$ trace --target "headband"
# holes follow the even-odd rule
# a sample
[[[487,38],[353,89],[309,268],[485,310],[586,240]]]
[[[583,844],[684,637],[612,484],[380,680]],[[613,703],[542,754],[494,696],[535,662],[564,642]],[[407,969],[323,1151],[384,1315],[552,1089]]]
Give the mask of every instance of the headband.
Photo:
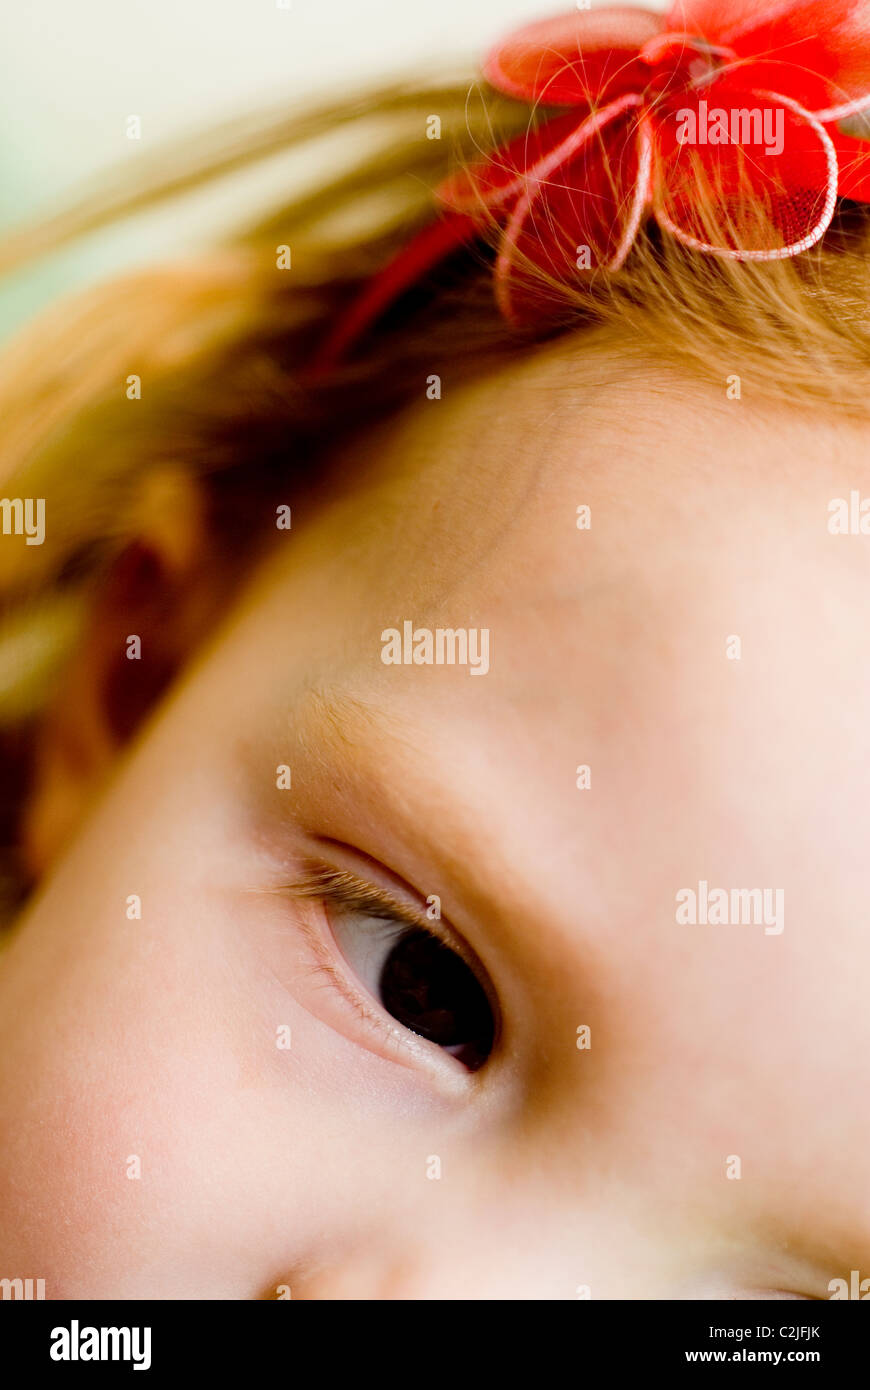
[[[526,132],[447,178],[433,191],[437,215],[370,280],[332,326],[313,359],[314,373],[326,372],[342,361],[373,322],[402,294],[445,257],[496,226],[495,297],[504,319],[519,327],[544,323],[554,310],[553,285],[581,286],[597,274],[621,268],[642,226],[650,219],[679,242],[703,254],[745,261],[775,260],[798,255],[820,241],[833,218],[838,196],[870,204],[870,0],[678,0],[667,14],[630,6],[582,9],[525,26],[507,37],[484,61],[482,75],[497,90],[548,114]],[[704,217],[711,195],[719,214],[713,235]],[[541,272],[540,276],[520,274],[522,266]]]

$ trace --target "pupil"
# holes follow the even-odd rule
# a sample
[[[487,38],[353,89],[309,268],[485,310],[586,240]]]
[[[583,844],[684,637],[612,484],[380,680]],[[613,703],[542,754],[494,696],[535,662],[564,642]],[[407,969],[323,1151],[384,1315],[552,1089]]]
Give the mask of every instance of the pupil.
[[[379,984],[380,997],[385,1009],[405,1027],[451,1052],[470,1070],[477,1070],[491,1053],[494,1041],[495,1023],[489,1001],[477,978],[461,958],[433,935],[420,928],[411,928],[395,945],[384,963]]]

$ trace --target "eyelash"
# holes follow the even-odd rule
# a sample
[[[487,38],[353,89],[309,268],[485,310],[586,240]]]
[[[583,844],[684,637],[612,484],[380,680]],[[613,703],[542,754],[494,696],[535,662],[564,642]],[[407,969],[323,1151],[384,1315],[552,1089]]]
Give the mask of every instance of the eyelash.
[[[324,909],[325,923],[317,925],[301,916],[299,926],[311,953],[312,973],[338,991],[366,1025],[375,1029],[392,1051],[398,1050],[433,1064],[436,1058],[453,1072],[454,1066],[439,1049],[389,1018],[378,1006],[371,1004],[369,993],[354,984],[348,970],[341,969],[339,949],[325,938],[324,925],[330,936],[328,905],[356,912],[395,927],[424,930],[441,941],[464,960],[480,979],[481,971],[472,964],[471,954],[440,921],[431,921],[384,890],[358,878],[354,874],[323,863],[306,861],[297,879],[277,890],[298,902],[310,901]]]
[[[364,881],[348,871],[313,861],[307,861],[297,879],[286,886],[284,890],[296,898],[322,899],[355,910],[410,926],[424,926],[422,914],[409,908],[384,890]]]

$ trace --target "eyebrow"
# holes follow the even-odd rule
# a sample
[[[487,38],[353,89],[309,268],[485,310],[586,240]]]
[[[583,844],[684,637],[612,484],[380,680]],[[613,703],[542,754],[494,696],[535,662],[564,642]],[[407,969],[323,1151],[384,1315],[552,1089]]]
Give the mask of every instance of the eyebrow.
[[[310,680],[269,729],[256,728],[245,740],[248,775],[256,768],[258,790],[253,800],[262,810],[258,833],[281,840],[280,824],[288,819],[298,828],[322,841],[333,839],[333,830],[322,820],[322,806],[337,800],[341,824],[337,842],[352,838],[355,854],[371,855],[386,871],[405,881],[412,895],[423,897],[418,875],[402,874],[392,858],[383,860],[381,829],[397,833],[425,869],[426,882],[438,883],[460,897],[468,915],[493,918],[508,927],[504,901],[517,870],[487,826],[487,847],[492,857],[488,887],[469,867],[467,848],[469,834],[481,829],[479,809],[463,797],[456,800],[445,797],[450,763],[437,739],[433,745],[427,725],[394,701],[376,704],[352,671],[345,682]],[[275,782],[261,780],[263,742],[267,736],[273,747],[283,748],[291,738],[304,768],[297,795],[276,804],[283,814],[275,821],[276,802],[263,794]],[[462,745],[457,745],[456,758],[463,762]],[[362,823],[370,833],[356,834]]]
[[[359,756],[361,750],[359,740],[361,732],[383,737],[388,737],[395,742],[405,742],[411,751],[415,746],[408,736],[408,725],[405,720],[338,684],[317,684],[307,687],[300,700],[298,710],[294,713],[293,724],[307,753],[318,756],[319,744],[325,734],[333,751],[342,755],[349,752]],[[316,728],[318,744],[313,743],[311,736]]]

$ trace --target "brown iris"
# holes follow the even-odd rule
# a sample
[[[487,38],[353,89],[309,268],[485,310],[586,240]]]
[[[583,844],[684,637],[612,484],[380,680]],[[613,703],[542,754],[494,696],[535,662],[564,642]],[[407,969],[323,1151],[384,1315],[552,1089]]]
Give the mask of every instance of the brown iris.
[[[479,1069],[491,1054],[495,1035],[495,1021],[487,995],[473,972],[461,957],[430,933],[419,927],[406,931],[393,947],[383,966],[379,983],[379,991],[383,1007],[403,1026],[452,1053],[471,1071]]]

